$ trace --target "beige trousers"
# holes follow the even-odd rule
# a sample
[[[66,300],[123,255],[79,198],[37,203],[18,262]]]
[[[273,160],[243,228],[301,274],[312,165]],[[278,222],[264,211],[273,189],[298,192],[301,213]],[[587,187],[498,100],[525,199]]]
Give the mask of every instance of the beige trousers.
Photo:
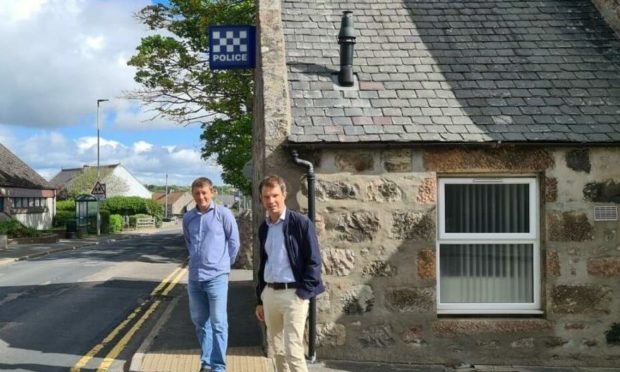
[[[305,358],[303,338],[308,309],[309,301],[300,299],[295,293],[295,289],[291,289],[275,290],[266,286],[262,293],[263,307],[269,342],[272,346],[275,354],[276,368],[276,372],[307,372],[307,368]]]

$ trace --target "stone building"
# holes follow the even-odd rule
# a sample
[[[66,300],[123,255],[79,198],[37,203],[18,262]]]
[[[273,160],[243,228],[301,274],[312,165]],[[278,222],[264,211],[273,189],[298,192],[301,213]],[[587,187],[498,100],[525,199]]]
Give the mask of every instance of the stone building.
[[[258,2],[258,52],[253,153],[255,185],[265,174],[278,173],[289,180],[289,206],[306,210],[305,170],[292,162],[291,150],[313,163],[317,177],[316,210],[327,292],[318,298],[318,358],[402,361],[420,363],[466,363],[566,366],[620,366],[620,242],[617,209],[620,199],[620,41],[590,0],[561,1],[551,0],[416,0],[268,0]],[[341,87],[336,76],[340,69],[338,37],[343,11],[351,11],[356,38],[353,66],[355,86]],[[255,221],[260,220],[259,207],[255,205]]]

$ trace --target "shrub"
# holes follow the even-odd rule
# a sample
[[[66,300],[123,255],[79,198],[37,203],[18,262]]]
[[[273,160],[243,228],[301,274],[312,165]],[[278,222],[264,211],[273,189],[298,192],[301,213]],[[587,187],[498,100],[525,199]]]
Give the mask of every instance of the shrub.
[[[110,211],[109,211],[105,209],[101,209],[100,212],[100,220],[101,226],[100,224],[100,229],[102,233],[109,233],[110,231],[110,215],[111,215]]]
[[[16,220],[11,219],[1,222],[0,223],[0,234],[4,234],[11,238],[30,237],[35,237],[41,235],[37,230],[32,228],[26,227]]]
[[[57,210],[56,214],[53,219],[53,226],[56,227],[62,227],[66,226],[67,222],[73,220],[75,220],[76,216],[75,215],[75,211],[61,210]]]
[[[72,199],[66,199],[68,200],[57,201],[56,208],[57,212],[62,211],[69,211],[75,213],[75,201]]]
[[[123,219],[121,215],[117,214],[112,214],[111,216],[110,214],[110,219],[109,228],[111,233],[119,232],[122,231],[123,227]]]
[[[163,213],[163,208],[155,200],[137,197],[126,197],[118,196],[106,199],[102,204],[102,208],[109,210],[112,214],[129,215],[144,214],[156,216],[161,216]]]

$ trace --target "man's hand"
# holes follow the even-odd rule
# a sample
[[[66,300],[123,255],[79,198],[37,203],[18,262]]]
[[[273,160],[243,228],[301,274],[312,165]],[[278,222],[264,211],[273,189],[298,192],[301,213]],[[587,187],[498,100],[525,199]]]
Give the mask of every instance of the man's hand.
[[[256,316],[259,321],[264,321],[264,313],[263,306],[261,305],[257,305],[255,311]]]

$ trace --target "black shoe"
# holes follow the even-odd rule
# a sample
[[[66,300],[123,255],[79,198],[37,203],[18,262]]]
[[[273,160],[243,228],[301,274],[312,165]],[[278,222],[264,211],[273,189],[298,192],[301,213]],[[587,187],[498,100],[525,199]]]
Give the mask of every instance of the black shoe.
[[[211,369],[208,367],[201,367],[200,371],[198,372],[211,372]]]

